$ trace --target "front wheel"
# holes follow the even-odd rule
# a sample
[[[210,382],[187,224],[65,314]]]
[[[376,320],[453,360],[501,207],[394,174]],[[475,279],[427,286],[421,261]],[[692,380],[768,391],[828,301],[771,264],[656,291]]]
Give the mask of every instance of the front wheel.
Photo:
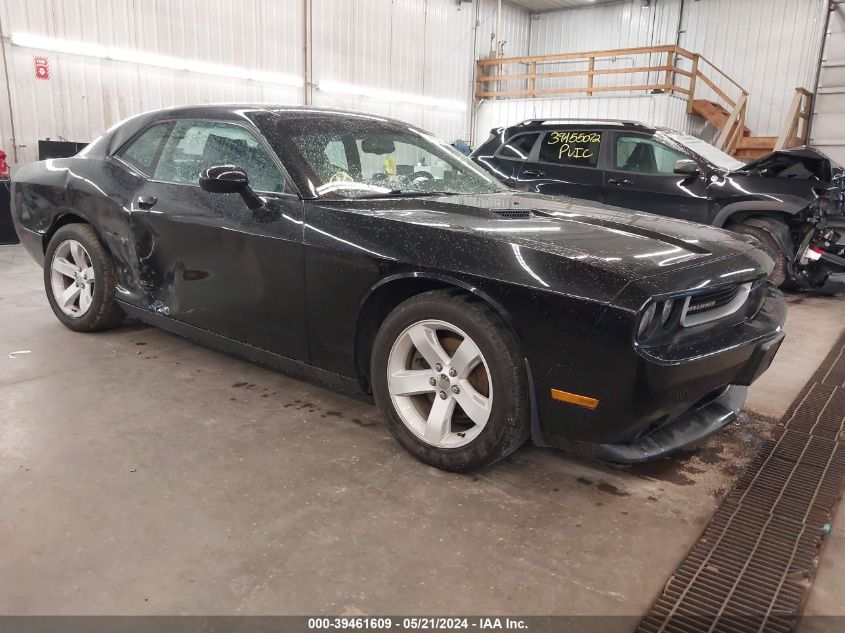
[[[755,238],[761,243],[762,247],[772,258],[775,265],[768,279],[776,287],[780,287],[786,281],[788,274],[787,256],[772,235],[764,229],[757,226],[739,223],[728,226],[729,230],[744,235],[749,235]]]
[[[70,329],[82,332],[89,332],[107,329],[120,323],[124,315],[115,300],[116,275],[113,262],[90,225],[73,223],[60,228],[51,239],[45,253],[44,280],[48,300],[57,318]]]
[[[490,464],[516,450],[528,438],[529,416],[527,377],[518,346],[510,330],[492,310],[473,297],[451,291],[434,291],[421,294],[402,303],[388,315],[377,334],[372,356],[371,373],[374,396],[391,432],[406,449],[423,462],[445,470],[466,471]]]

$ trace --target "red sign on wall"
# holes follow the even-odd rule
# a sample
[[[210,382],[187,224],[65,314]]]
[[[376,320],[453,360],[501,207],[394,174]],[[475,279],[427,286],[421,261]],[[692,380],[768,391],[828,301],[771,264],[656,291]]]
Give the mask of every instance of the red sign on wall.
[[[49,60],[47,57],[41,56],[35,56],[33,57],[35,73],[35,78],[41,80],[50,80]]]

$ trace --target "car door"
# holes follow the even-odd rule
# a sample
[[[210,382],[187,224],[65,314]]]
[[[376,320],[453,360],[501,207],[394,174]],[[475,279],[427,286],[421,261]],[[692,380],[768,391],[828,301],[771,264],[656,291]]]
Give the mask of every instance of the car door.
[[[184,119],[167,123],[167,133],[135,196],[130,215],[142,282],[148,291],[149,309],[193,326],[294,359],[308,360],[305,315],[302,201],[292,188],[275,156],[255,130],[236,122]],[[246,170],[252,188],[265,202],[263,207],[252,212],[239,195],[205,192],[198,185],[198,174],[207,167],[222,164],[236,165]],[[150,128],[120,155],[130,166],[135,145],[144,141],[144,134],[155,134]]]
[[[578,129],[551,129],[544,134],[522,166],[518,176],[517,188],[555,196],[565,196],[603,202],[603,176],[600,162],[605,132],[594,128],[580,128]]]
[[[616,131],[613,135],[610,163],[605,173],[605,199],[608,204],[699,222],[707,223],[709,206],[706,178],[702,175],[692,176],[673,173],[675,164],[678,160],[690,160],[690,156],[660,141],[653,135],[632,132]]]

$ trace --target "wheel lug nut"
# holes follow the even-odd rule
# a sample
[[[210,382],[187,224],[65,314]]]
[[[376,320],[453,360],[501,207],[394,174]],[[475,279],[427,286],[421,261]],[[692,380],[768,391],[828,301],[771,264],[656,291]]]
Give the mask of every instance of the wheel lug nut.
[[[451,387],[451,391],[455,394],[459,394],[460,392],[459,386],[455,385]]]
[[[438,372],[442,371],[443,367],[444,366],[440,363],[436,363],[435,368]]]
[[[435,381],[437,380],[433,377],[429,379],[429,383],[431,386],[435,386],[437,381]]]
[[[439,393],[439,397],[442,399],[446,399],[447,398],[447,394],[443,391],[440,391]]]
[[[457,373],[456,369],[452,368],[450,368],[448,374],[449,372],[449,376],[454,377],[455,377]]]

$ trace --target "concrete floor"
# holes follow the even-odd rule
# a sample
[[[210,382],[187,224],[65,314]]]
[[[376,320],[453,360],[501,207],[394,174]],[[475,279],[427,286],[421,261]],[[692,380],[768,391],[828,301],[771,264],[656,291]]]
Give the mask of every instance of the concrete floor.
[[[417,463],[392,440],[372,406],[196,346],[155,329],[130,323],[112,332],[78,335],[62,327],[52,314],[43,293],[40,270],[19,247],[0,247],[0,574],[13,581],[0,584],[0,613],[31,614],[409,614],[598,614],[639,616],[647,609],[771,424],[770,416],[779,416],[821,358],[841,330],[843,299],[797,298],[790,309],[788,341],[766,378],[752,389],[749,414],[695,451],[638,468],[618,468],[572,459],[558,452],[528,446],[498,465],[473,475],[448,474]],[[813,331],[803,334],[797,322],[812,317]],[[620,621],[620,630],[630,630],[631,621]]]

